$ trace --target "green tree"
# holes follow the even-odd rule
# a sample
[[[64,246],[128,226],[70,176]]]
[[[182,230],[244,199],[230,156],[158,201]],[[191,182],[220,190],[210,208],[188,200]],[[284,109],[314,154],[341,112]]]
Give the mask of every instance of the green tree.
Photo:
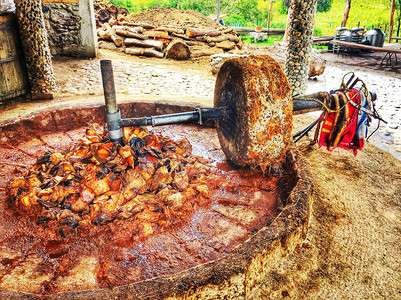
[[[332,3],[333,0],[318,0],[317,3],[317,12],[327,12],[331,9]],[[280,13],[286,14],[287,12],[288,14],[288,9],[291,2],[290,0],[282,0],[280,9]]]
[[[401,0],[395,0],[396,19],[397,21],[397,31],[396,35],[399,36],[400,32],[401,20]],[[398,44],[398,39],[397,42]]]
[[[327,12],[331,9],[332,3],[333,0],[318,0],[317,3],[317,12]]]

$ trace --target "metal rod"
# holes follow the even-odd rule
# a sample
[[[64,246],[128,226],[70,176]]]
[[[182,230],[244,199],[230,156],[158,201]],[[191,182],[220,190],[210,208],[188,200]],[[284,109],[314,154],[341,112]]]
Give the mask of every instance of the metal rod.
[[[225,109],[221,108],[199,108],[195,110],[196,111],[155,116],[139,118],[131,118],[123,119],[119,122],[121,127],[130,127],[145,126],[149,125],[154,126],[158,126],[172,124],[176,124],[186,122],[197,122],[201,124],[205,121],[212,120],[222,119],[228,117]]]
[[[297,133],[293,136],[293,139],[298,138],[293,142],[295,143],[297,142],[304,136],[317,124],[319,120],[318,119],[316,120],[311,124],[307,127],[301,131]]]
[[[301,114],[313,111],[318,111],[323,109],[324,108],[324,104],[327,105],[330,103],[330,98],[331,100],[330,94],[327,92],[318,92],[320,93],[316,93],[304,96],[295,96],[293,99],[293,113],[294,115]]]
[[[115,89],[113,72],[112,63],[110,60],[101,60],[100,62],[102,78],[104,95],[105,99],[106,107],[106,112],[110,114],[116,113],[117,111],[117,105]]]
[[[119,109],[117,107],[117,103],[115,90],[114,79],[112,64],[110,60],[101,60],[100,62],[103,87],[104,95],[105,99],[106,111],[107,124],[110,138],[113,143],[118,143],[122,144],[122,130],[120,125],[121,117]]]

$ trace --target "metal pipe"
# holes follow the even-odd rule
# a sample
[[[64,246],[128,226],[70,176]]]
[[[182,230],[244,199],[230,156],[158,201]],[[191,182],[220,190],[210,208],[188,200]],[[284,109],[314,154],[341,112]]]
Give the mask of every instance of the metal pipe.
[[[103,88],[106,106],[106,112],[112,114],[116,112],[117,112],[117,105],[115,89],[113,72],[112,63],[110,60],[101,60],[100,62],[102,78]]]
[[[110,60],[101,60],[100,62],[103,87],[104,95],[105,99],[106,111],[107,124],[110,138],[113,143],[118,143],[122,144],[122,130],[120,124],[121,118],[120,111],[117,107],[117,103],[115,90],[114,79],[112,64]]]
[[[164,115],[155,116],[139,118],[131,118],[123,119],[119,122],[121,127],[128,127],[135,126],[133,127],[150,125],[153,126],[158,126],[172,124],[176,124],[186,122],[197,122],[201,125],[204,121],[222,119],[228,117],[225,109],[221,108],[199,108],[195,110],[196,111]]]

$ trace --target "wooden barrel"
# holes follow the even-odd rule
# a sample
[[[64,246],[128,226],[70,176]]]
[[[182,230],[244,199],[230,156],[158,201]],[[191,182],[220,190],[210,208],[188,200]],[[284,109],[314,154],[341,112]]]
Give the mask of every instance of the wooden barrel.
[[[19,38],[18,29],[18,25],[14,14],[8,14],[6,15],[0,16],[0,102],[26,94],[28,90],[27,85],[28,84],[23,55],[22,47]]]

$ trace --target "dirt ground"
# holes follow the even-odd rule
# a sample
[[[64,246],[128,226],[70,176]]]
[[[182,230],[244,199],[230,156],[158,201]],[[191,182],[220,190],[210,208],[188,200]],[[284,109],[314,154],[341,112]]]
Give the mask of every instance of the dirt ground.
[[[365,149],[356,156],[344,150],[336,150],[331,153],[316,147],[308,148],[302,151],[315,177],[312,210],[308,235],[304,244],[294,253],[281,261],[264,280],[255,298],[264,299],[401,299],[401,162],[393,156],[368,142]],[[26,102],[22,99],[1,105],[0,121],[10,118],[24,115],[39,109],[90,102],[103,103],[102,89],[99,79],[94,79],[94,88],[76,92],[63,89],[69,82],[77,83],[90,75],[85,67],[92,63],[98,64],[99,59],[110,59],[124,63],[134,62],[156,73],[162,69],[189,74],[182,84],[188,84],[195,75],[198,80],[213,81],[208,59],[204,58],[188,62],[181,62],[148,58],[143,59],[101,49],[98,59],[90,60],[81,60],[66,58],[54,58],[54,68],[59,89],[54,100],[39,102]],[[183,91],[167,97],[153,93],[148,94],[132,92],[120,84],[117,95],[119,101],[142,99],[165,99],[173,101],[193,101],[211,105],[214,98],[203,96],[198,98]],[[327,65],[348,64],[346,68],[353,68],[352,63],[353,59],[348,58],[334,57]],[[304,127],[312,121],[309,116],[295,117],[295,130]],[[358,63],[355,68],[370,73],[374,67]],[[399,76],[398,72],[392,73],[383,70],[383,76]],[[128,85],[133,84],[128,81],[120,81]],[[99,76],[97,70],[95,76]]]

